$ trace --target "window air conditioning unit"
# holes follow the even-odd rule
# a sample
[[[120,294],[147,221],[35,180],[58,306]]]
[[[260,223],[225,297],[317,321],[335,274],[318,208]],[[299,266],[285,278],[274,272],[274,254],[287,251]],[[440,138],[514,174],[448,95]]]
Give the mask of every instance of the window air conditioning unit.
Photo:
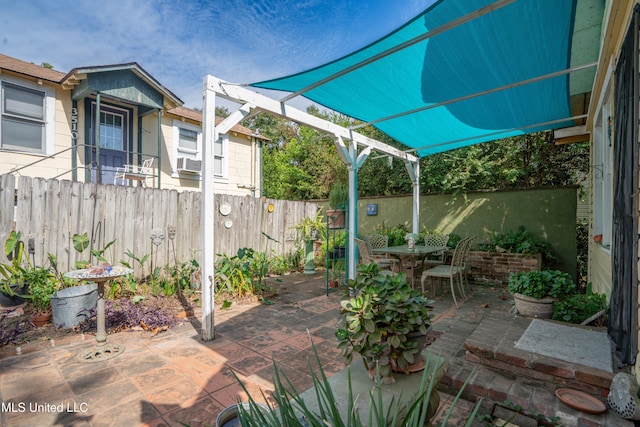
[[[197,173],[201,173],[202,161],[200,160],[196,160],[184,157],[177,157],[177,168],[178,172]]]

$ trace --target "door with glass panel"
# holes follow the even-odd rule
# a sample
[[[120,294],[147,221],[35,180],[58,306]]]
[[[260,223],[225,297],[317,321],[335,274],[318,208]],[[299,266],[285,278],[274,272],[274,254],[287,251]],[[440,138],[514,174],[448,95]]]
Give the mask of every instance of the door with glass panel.
[[[112,106],[101,104],[100,109],[99,134],[99,163],[97,162],[96,137],[96,133],[94,130],[96,122],[96,104],[92,102],[90,128],[92,151],[91,149],[92,175],[92,181],[96,183],[97,170],[100,169],[101,179],[101,183],[108,184],[113,183],[116,168],[121,167],[127,163],[129,144],[129,117],[130,111]]]

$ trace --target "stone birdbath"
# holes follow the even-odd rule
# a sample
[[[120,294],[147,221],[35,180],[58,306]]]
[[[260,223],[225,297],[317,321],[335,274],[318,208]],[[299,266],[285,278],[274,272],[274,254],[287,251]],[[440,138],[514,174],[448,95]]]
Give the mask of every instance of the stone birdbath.
[[[73,279],[92,282],[98,284],[97,315],[97,324],[96,345],[89,349],[84,351],[77,356],[79,360],[85,362],[97,362],[107,360],[116,357],[124,352],[124,346],[117,344],[107,343],[107,337],[105,325],[104,291],[105,283],[120,276],[132,273],[132,269],[119,266],[103,266],[97,267],[70,271],[63,276]]]

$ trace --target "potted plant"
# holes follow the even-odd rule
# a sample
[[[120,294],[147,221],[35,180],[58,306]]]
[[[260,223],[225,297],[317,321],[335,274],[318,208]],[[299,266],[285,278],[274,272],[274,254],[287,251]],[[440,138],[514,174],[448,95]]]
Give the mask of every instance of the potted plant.
[[[556,270],[533,270],[533,271],[514,273],[510,273],[508,284],[508,291],[513,294],[516,307],[521,315],[543,318],[551,318],[553,315],[553,304],[557,299],[562,299],[575,292],[576,286],[569,274]]]
[[[14,306],[25,302],[23,297],[27,292],[27,286],[22,275],[24,268],[22,264],[24,249],[24,243],[20,240],[21,232],[11,231],[4,247],[6,257],[11,261],[10,263],[0,264],[0,306]]]
[[[314,249],[313,245],[316,240],[322,239],[326,232],[326,224],[320,208],[316,213],[313,218],[308,216],[304,218],[292,228],[296,231],[296,242],[304,244],[305,252],[305,257],[304,274],[315,274],[314,261]]]
[[[330,209],[327,211],[328,223],[330,229],[339,229],[345,227],[345,216],[344,212],[349,194],[349,187],[344,183],[338,181],[331,189],[329,193],[329,200],[328,200]]]
[[[344,260],[341,259],[333,261],[333,264],[329,270],[329,288],[337,288],[340,284],[345,275],[345,264]]]
[[[33,306],[34,311],[30,317],[35,326],[42,326],[48,322],[52,316],[50,301],[51,296],[55,293],[56,289],[55,277],[48,268],[42,267],[26,268],[23,273],[23,278],[28,285],[29,293],[26,297]]]
[[[355,353],[361,355],[373,379],[378,368],[384,384],[394,382],[392,370],[407,373],[421,369],[413,364],[423,364],[421,353],[423,349],[419,344],[420,336],[426,336],[430,322],[431,301],[423,297],[421,293],[410,286],[404,274],[390,275],[381,274],[377,264],[360,264],[356,279],[349,281],[346,297],[341,301],[341,327],[335,332],[339,342],[338,348],[342,349],[347,365],[351,362]]]

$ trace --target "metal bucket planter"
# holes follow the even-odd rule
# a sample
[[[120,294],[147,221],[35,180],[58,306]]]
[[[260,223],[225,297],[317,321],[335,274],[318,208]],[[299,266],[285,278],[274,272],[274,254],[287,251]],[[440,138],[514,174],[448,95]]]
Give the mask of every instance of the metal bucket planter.
[[[521,315],[531,317],[546,319],[551,319],[553,315],[553,304],[555,299],[548,297],[537,299],[517,293],[513,294],[516,308]]]
[[[50,299],[53,315],[53,320],[56,327],[60,327],[69,328],[77,325],[90,316],[90,310],[95,309],[97,304],[98,292],[98,288],[97,284],[88,284],[64,289],[55,293]]]

